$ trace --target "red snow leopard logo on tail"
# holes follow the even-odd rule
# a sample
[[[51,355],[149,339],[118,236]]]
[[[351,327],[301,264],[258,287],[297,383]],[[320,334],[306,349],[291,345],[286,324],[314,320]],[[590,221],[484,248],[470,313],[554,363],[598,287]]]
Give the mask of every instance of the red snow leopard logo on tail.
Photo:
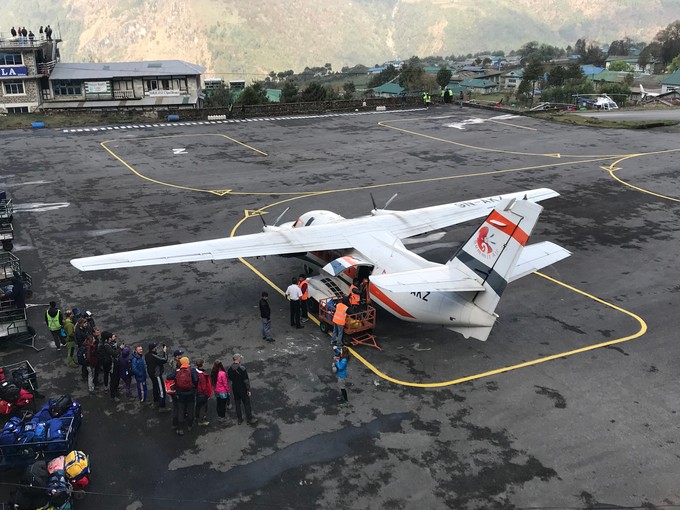
[[[496,244],[491,241],[493,234],[489,235],[489,229],[487,226],[483,226],[479,231],[475,244],[481,255],[485,257],[490,257],[493,253],[493,247],[492,245]]]

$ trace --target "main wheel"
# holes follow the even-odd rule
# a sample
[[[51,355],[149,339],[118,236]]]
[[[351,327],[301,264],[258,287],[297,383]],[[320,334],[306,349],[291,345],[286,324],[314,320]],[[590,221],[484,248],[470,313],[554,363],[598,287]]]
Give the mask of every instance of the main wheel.
[[[3,240],[2,242],[2,246],[5,251],[11,251],[13,248],[13,242],[10,240]]]

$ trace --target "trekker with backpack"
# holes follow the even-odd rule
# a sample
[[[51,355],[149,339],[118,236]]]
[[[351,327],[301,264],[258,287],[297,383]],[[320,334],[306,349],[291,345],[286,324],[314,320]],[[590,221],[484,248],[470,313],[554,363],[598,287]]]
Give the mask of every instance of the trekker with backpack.
[[[120,377],[124,384],[126,391],[126,396],[128,399],[132,398],[131,392],[132,368],[132,361],[131,350],[127,347],[122,347],[120,358],[117,367]]]
[[[187,356],[180,358],[180,366],[175,372],[168,375],[167,380],[174,380],[175,401],[176,405],[173,408],[173,414],[172,425],[176,430],[176,434],[181,436],[184,435],[184,422],[187,421],[187,431],[191,431],[193,425],[195,408],[196,390],[199,382],[197,371],[190,367],[189,359]]]
[[[206,426],[210,424],[207,417],[208,411],[208,400],[213,394],[212,386],[210,380],[210,376],[203,371],[204,360],[199,359],[195,362],[198,381],[196,399],[196,404],[195,415],[199,425],[202,426]]]
[[[136,381],[137,393],[140,404],[145,403],[147,396],[147,375],[146,366],[143,354],[143,349],[141,345],[137,345],[132,356],[132,365],[131,369]]]

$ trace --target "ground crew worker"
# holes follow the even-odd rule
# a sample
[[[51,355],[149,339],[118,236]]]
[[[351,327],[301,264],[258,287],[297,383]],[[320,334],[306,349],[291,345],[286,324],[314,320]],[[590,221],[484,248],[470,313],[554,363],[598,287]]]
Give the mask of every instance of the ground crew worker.
[[[349,289],[349,293],[348,296],[350,308],[351,309],[350,313],[359,305],[360,301],[360,295],[359,286],[360,282],[358,278],[355,278],[352,284]]]
[[[440,93],[441,98],[441,102],[444,103],[447,101],[446,96],[446,89],[444,88],[443,87]]]
[[[431,103],[431,97],[429,93],[430,92],[426,92],[426,107],[430,108],[429,107]]]
[[[448,103],[452,103],[453,101],[453,90],[447,88],[447,101]]]
[[[342,345],[343,334],[347,316],[348,304],[348,298],[343,298],[336,306],[335,312],[333,316],[333,332],[330,343],[337,346]]]
[[[368,278],[364,277],[359,287],[360,302],[360,306],[365,308],[370,302],[370,288],[369,290],[370,283]]]
[[[304,274],[299,274],[298,285],[302,293],[300,300],[300,305],[301,321],[304,322],[308,321],[308,309],[307,305],[308,295],[308,283]]]
[[[429,94],[425,91],[424,90],[422,97],[424,106],[427,107],[429,103]]]
[[[57,308],[57,305],[55,301],[50,301],[48,310],[45,313],[45,321],[50,331],[57,350],[61,350],[62,342],[65,346],[65,336],[62,340],[61,331],[63,324],[63,318],[61,310]]]

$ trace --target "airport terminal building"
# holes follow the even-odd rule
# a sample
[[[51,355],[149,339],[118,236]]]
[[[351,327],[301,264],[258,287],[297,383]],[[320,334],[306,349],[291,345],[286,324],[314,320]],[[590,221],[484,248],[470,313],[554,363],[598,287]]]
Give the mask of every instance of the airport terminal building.
[[[178,60],[160,61],[104,63],[57,63],[49,77],[50,89],[50,96],[43,104],[44,109],[85,108],[152,108],[157,107],[198,108],[202,102],[201,77],[206,68]]]
[[[150,109],[171,107],[175,109],[199,108],[202,104],[201,75],[206,71],[204,67],[178,60],[106,63],[63,63],[59,62],[58,37],[48,39],[42,34],[38,37],[4,37],[0,33],[0,114],[15,113],[29,113],[37,110],[85,108],[102,109]]]

